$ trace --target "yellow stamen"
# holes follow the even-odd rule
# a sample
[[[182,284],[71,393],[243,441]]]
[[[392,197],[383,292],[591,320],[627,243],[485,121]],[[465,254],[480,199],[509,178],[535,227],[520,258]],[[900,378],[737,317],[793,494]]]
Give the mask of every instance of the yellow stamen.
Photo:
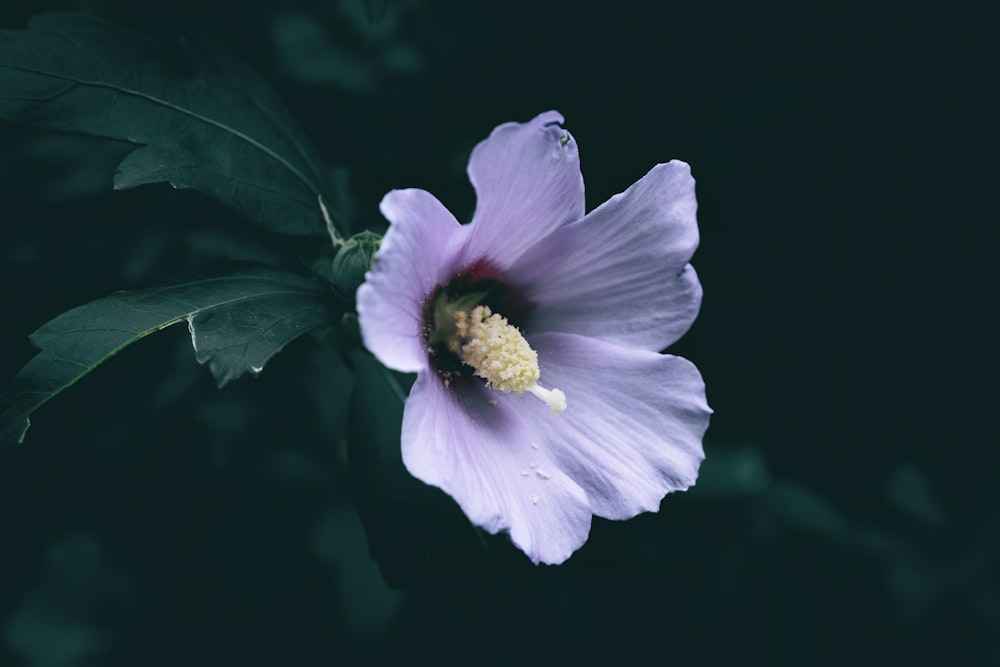
[[[557,389],[548,390],[538,385],[539,371],[537,355],[517,328],[500,315],[492,313],[489,307],[480,305],[467,314],[463,310],[455,313],[455,329],[459,342],[454,342],[453,349],[465,363],[474,369],[476,375],[486,380],[488,386],[499,391],[520,396],[527,392],[544,401],[553,414],[560,414],[566,407],[565,393]]]

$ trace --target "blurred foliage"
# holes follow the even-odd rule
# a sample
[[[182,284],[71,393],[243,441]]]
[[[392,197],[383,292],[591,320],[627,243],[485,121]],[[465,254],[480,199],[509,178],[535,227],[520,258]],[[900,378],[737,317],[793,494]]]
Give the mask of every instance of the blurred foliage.
[[[991,665],[1000,662],[1000,477],[993,400],[969,375],[998,376],[978,314],[988,310],[968,286],[989,277],[979,237],[943,232],[941,221],[983,220],[972,194],[991,191],[978,127],[992,119],[986,99],[987,20],[900,7],[760,5],[638,7],[355,0],[247,1],[236,12],[224,3],[14,0],[0,6],[0,25],[16,28],[41,9],[81,9],[159,37],[190,29],[223,41],[274,85],[329,165],[342,218],[353,231],[384,228],[377,203],[391,187],[423,187],[467,220],[475,203],[463,171],[469,150],[498,123],[558,107],[580,144],[590,206],[627,187],[654,163],[677,157],[692,163],[698,182],[702,246],[694,260],[707,294],[700,320],[673,351],[695,361],[705,377],[714,414],[700,483],[691,491],[665,500],[659,513],[621,523],[596,520],[588,544],[560,568],[534,567],[501,537],[484,535],[456,518],[446,497],[404,507],[351,490],[393,429],[388,417],[369,432],[348,428],[350,414],[391,415],[396,408],[384,387],[356,386],[348,366],[359,363],[305,339],[294,342],[255,380],[241,380],[221,391],[193,360],[186,331],[168,331],[121,355],[40,411],[28,446],[0,451],[0,665],[323,664],[432,659],[439,662],[578,661],[728,663],[749,658],[770,665],[919,664]],[[0,378],[11,378],[34,352],[25,336],[55,314],[118,289],[148,288],[215,258],[294,264],[301,250],[200,195],[156,185],[112,194],[110,178],[126,147],[4,125],[0,127],[0,194],[5,204],[0,270],[4,316]]]

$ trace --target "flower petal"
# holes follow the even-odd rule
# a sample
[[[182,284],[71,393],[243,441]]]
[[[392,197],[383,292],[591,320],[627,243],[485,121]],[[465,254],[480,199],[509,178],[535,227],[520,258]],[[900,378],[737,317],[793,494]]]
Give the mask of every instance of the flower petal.
[[[542,385],[562,389],[567,397],[567,409],[556,417],[536,400],[526,405],[526,418],[541,438],[543,450],[550,449],[561,470],[584,489],[594,514],[611,519],[626,519],[644,511],[657,511],[663,495],[693,486],[703,456],[702,439],[712,413],[706,402],[704,383],[695,366],[685,359],[643,350],[625,348],[573,334],[543,333],[527,337],[539,356]]]
[[[470,158],[468,173],[477,196],[477,207],[470,226],[470,235],[462,259],[466,264],[484,258],[502,271],[526,250],[559,226],[582,217],[584,213],[584,188],[576,142],[569,133],[558,125],[564,120],[558,112],[550,111],[539,115],[527,123],[506,123],[495,128],[488,138],[476,146]]]
[[[490,532],[509,531],[511,540],[535,562],[556,564],[565,560],[587,540],[592,514],[582,489],[558,469],[544,452],[535,448],[535,435],[527,429],[514,404],[502,398],[508,397],[477,384],[456,389],[447,388],[434,373],[421,373],[411,391],[405,407],[402,432],[402,452],[404,463],[411,474],[427,483],[441,488],[455,499],[472,522]],[[532,399],[510,397],[518,402]]]
[[[357,291],[357,307],[362,336],[366,347],[386,366],[403,372],[417,372],[427,367],[427,354],[423,344],[423,310],[426,299],[436,286],[445,280],[450,268],[446,260],[451,252],[449,248],[461,237],[462,227],[447,209],[430,193],[418,189],[392,190],[382,200],[380,208],[384,216],[392,223],[382,241],[372,269],[366,276],[366,281]]]
[[[688,164],[676,161],[658,165],[623,193],[616,195],[579,221],[558,229],[516,261],[507,274],[524,287],[525,297],[536,305],[527,331],[562,331],[576,333],[623,345],[659,351],[680,338],[691,326],[700,308],[702,292],[696,273],[688,263],[698,244],[695,189]]]

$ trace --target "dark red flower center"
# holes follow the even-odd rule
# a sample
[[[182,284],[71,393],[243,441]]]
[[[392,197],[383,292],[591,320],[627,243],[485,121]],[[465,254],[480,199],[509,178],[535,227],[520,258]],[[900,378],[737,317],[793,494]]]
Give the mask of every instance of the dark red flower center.
[[[453,323],[435,321],[441,314],[449,309],[440,307],[443,299],[447,304],[459,304],[468,309],[478,305],[488,306],[491,312],[501,314],[511,325],[523,330],[533,306],[525,297],[521,288],[505,280],[501,272],[484,259],[461,269],[445,283],[436,287],[428,297],[423,307],[423,325],[424,339],[431,365],[449,384],[476,379],[472,368],[464,363],[461,359],[448,345],[447,341],[435,340],[435,334],[443,327],[450,327]]]

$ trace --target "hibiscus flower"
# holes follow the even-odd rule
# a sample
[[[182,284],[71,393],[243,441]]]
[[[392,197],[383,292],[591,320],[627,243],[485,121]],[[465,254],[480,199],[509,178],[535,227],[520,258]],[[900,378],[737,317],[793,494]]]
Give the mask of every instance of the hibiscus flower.
[[[471,521],[491,533],[504,532],[534,563],[560,564],[587,541],[593,515],[622,520],[657,509],[665,494],[694,485],[703,455],[702,440],[710,416],[701,375],[690,361],[659,352],[685,334],[698,313],[703,290],[689,261],[698,243],[694,184],[688,165],[677,160],[657,165],[638,182],[587,214],[576,142],[562,126],[562,115],[548,111],[526,123],[503,123],[473,150],[467,170],[478,200],[471,222],[463,225],[433,196],[422,189],[391,190],[379,207],[391,224],[356,299],[364,345],[388,368],[418,374],[405,405],[401,434],[402,460],[411,474],[454,498]]]

